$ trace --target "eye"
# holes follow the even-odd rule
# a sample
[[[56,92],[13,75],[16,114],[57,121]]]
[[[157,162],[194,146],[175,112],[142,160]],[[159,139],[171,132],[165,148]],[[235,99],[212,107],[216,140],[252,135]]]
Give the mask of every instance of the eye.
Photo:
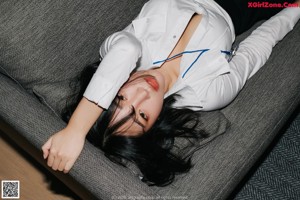
[[[140,110],[139,113],[139,114],[144,120],[148,121],[148,117],[144,112]]]
[[[126,100],[127,100],[123,95],[119,94],[117,96],[118,99],[123,101]]]

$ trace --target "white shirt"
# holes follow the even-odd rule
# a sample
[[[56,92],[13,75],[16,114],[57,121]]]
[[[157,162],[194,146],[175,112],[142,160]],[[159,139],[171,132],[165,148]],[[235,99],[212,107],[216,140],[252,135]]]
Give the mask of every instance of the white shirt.
[[[265,63],[269,57],[275,44],[291,31],[300,17],[300,8],[286,8],[260,26],[247,38],[239,44],[239,49],[229,63],[226,54],[220,52],[230,50],[235,37],[232,21],[226,12],[215,2],[211,0],[151,0],[145,4],[137,18],[127,27],[122,31],[113,34],[104,41],[100,48],[100,55],[103,59],[85,91],[84,96],[105,109],[109,107],[122,85],[128,80],[130,73],[134,70],[145,70],[161,66],[163,62],[154,65],[155,62],[166,59],[175,46],[194,13],[202,14],[202,19],[184,51],[210,49],[197,58],[201,52],[183,54],[180,65],[180,76],[175,84],[165,96],[176,93],[182,96],[174,105],[175,107],[188,106],[195,110],[202,110],[207,111],[222,108],[231,102],[242,88],[247,80],[257,72]]]

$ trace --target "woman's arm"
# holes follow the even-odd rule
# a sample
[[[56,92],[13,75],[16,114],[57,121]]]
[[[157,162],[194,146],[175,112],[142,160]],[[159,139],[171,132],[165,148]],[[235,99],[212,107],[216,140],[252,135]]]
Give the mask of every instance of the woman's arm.
[[[113,34],[105,40],[100,49],[100,54],[103,59],[99,67],[90,82],[84,94],[85,97],[91,101],[92,101],[104,108],[107,109],[115,97],[120,88],[128,79],[130,74],[134,69],[138,60],[141,56],[142,52],[142,47],[140,41],[131,33],[126,31],[122,31]]]
[[[239,48],[235,56],[233,57],[231,65],[238,70],[243,83],[254,75],[266,62],[270,56],[273,48],[278,42],[284,38],[286,34],[290,32],[299,19],[300,17],[300,8],[286,8],[265,22],[255,30],[254,30],[250,36],[240,43]],[[245,70],[240,70],[242,68]]]
[[[136,66],[137,61],[141,55],[141,46],[139,42],[131,33],[124,31],[113,34],[107,38],[100,49],[100,54],[104,57],[99,67],[95,73],[84,94],[84,96],[72,116],[66,128],[53,135],[42,147],[44,158],[48,159],[47,164],[54,170],[64,171],[66,173],[70,170],[83,149],[85,138],[90,129],[102,113],[103,109],[107,109],[115,97],[118,91],[125,81],[128,79],[131,72]]]
[[[64,171],[66,174],[71,168],[80,154],[83,148],[86,135],[95,122],[102,113],[103,109],[94,103],[91,102],[83,97],[73,114],[68,124],[65,128],[49,138],[47,142],[42,146],[44,160],[48,158],[47,164],[54,170]]]
[[[250,34],[251,35],[241,42],[235,56],[232,59],[229,64],[230,66],[230,73],[222,75],[213,80],[208,89],[207,96],[207,101],[210,104],[205,108],[212,110],[221,108],[229,104],[236,96],[243,87],[248,79],[252,77],[266,62],[270,56],[273,48],[277,43],[284,38],[286,34],[292,30],[294,26],[300,18],[300,7],[296,8],[286,8],[265,22]]]

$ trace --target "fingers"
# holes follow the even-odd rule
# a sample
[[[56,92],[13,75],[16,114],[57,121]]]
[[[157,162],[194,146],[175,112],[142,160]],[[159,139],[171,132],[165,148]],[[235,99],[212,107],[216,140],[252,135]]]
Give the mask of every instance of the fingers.
[[[69,172],[70,169],[67,170],[66,168],[63,172],[65,173],[65,174]]]
[[[70,164],[68,165],[66,165],[67,161],[67,158],[63,158],[63,156],[58,155],[58,154],[55,149],[51,148],[52,140],[52,136],[42,147],[43,154],[43,158],[46,159],[47,159],[47,165],[51,168],[56,171],[56,170],[60,171],[64,171],[64,173],[68,173],[71,168],[73,164],[70,167]],[[65,167],[67,166],[67,168]]]
[[[71,133],[66,130],[68,129],[63,129],[63,130],[55,134],[51,137],[49,139],[42,147],[44,160],[45,159],[47,159],[47,165],[54,170],[57,170],[65,172],[63,173],[68,173],[74,164],[76,160],[80,154],[83,148],[85,140],[85,138],[80,135],[78,136]]]
[[[54,156],[51,152],[49,156],[48,155],[47,165],[52,168],[53,164],[55,160],[55,154]]]
[[[60,171],[64,171],[65,170],[66,162],[62,160],[58,166],[58,169],[56,170]]]
[[[45,159],[48,157],[50,148],[51,148],[52,141],[52,137],[50,137],[48,141],[42,146],[43,156],[44,160]]]
[[[68,165],[67,164],[69,160],[69,159],[65,157],[60,155],[53,150],[50,150],[50,153],[48,158],[47,165],[55,171],[64,171],[64,173],[68,173],[72,166]]]
[[[59,166],[62,161],[63,160],[59,157],[58,157],[54,159],[52,166],[51,166],[54,171],[58,170]]]
[[[67,162],[65,166],[63,171],[64,173],[68,173],[74,164],[75,163],[75,159],[74,161],[71,161]]]

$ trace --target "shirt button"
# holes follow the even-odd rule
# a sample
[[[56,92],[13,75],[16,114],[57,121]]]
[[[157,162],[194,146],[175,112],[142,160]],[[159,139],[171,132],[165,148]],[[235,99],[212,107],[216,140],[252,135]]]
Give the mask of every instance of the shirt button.
[[[173,39],[174,39],[178,36],[175,35],[173,35]]]

